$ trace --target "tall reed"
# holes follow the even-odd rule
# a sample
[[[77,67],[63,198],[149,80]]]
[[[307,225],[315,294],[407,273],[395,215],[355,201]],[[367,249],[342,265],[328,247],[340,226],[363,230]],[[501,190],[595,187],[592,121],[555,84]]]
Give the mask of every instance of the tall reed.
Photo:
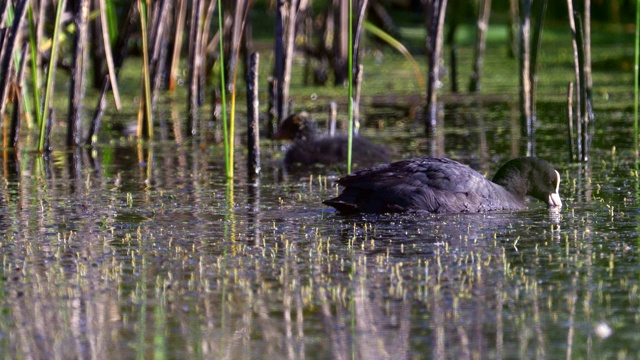
[[[27,12],[29,28],[29,40],[30,58],[32,86],[33,91],[32,95],[35,106],[35,116],[38,126],[41,126],[40,122],[42,119],[40,106],[38,105],[40,97],[40,72],[37,65],[38,63],[36,60],[38,55],[36,30],[32,6],[31,3],[28,7]],[[27,123],[29,128],[32,124]]]
[[[640,74],[639,70],[640,54],[640,2],[636,2],[636,13],[635,36],[635,55],[634,78],[634,95],[635,93],[634,102],[634,140],[635,150],[636,156],[638,156],[639,136],[638,118],[639,86],[639,78]]]
[[[220,76],[221,98],[223,132],[225,155],[225,171],[227,179],[233,179],[233,160],[232,149],[230,149],[231,143],[231,137],[230,130],[227,123],[226,92],[224,54],[224,43],[223,28],[222,7],[221,0],[218,0],[218,16],[219,40],[219,53],[220,59],[219,63],[220,71],[219,70]]]
[[[115,44],[114,40],[118,37],[116,21],[113,16],[114,11],[112,2],[105,0],[99,0],[100,23],[102,32],[106,62],[116,109],[119,111],[121,110],[121,104],[115,66],[111,49]]]
[[[351,174],[352,160],[353,130],[353,123],[354,119],[353,112],[353,20],[353,0],[349,0],[348,9],[348,25],[349,29],[348,50],[348,138],[347,161],[347,172]]]
[[[151,89],[150,80],[151,76],[149,66],[148,27],[147,21],[148,17],[147,6],[146,0],[138,0],[139,8],[141,30],[143,61],[143,89],[144,101],[141,105],[144,115],[139,117],[138,126],[138,137],[144,136],[150,139],[153,137],[153,132],[151,108]]]
[[[227,160],[230,164],[230,173],[226,174],[228,178],[233,178],[234,150],[235,144],[234,140],[235,126],[235,110],[237,87],[237,72],[239,60],[240,46],[245,28],[246,20],[248,15],[248,11],[250,6],[249,2],[246,2],[241,26],[238,46],[236,47],[233,61],[234,61],[232,85],[231,102],[231,108],[229,126],[228,156]],[[222,36],[220,36],[221,40]]]
[[[61,28],[61,19],[62,11],[66,5],[66,0],[62,0],[58,2],[55,20],[51,51],[47,74],[47,78],[44,97],[42,104],[41,117],[38,121],[40,125],[40,132],[37,150],[41,152],[44,151],[45,139],[45,135],[49,130],[46,125],[49,114],[50,101],[53,91],[53,84],[57,58],[57,53],[59,41],[58,40]]]

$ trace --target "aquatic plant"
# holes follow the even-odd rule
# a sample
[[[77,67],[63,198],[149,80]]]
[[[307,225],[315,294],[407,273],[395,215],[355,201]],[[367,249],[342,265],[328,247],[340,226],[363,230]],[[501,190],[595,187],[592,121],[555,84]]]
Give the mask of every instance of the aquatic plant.
[[[349,12],[348,19],[349,28],[348,41],[348,134],[347,157],[347,172],[351,174],[352,158],[353,134],[354,127],[353,100],[353,74],[354,70],[353,65],[353,6],[353,0],[349,0],[348,11]]]
[[[45,150],[45,134],[51,130],[51,124],[47,124],[49,118],[50,100],[53,95],[53,87],[54,77],[57,61],[57,53],[59,41],[59,35],[61,28],[61,16],[67,0],[62,0],[58,2],[54,24],[54,30],[52,40],[52,45],[48,68],[44,98],[42,102],[40,114],[41,118],[37,121],[40,126],[40,132],[37,149],[41,152]]]
[[[639,135],[638,118],[638,105],[640,93],[639,92],[639,81],[640,73],[639,69],[640,63],[640,2],[636,2],[636,12],[635,35],[635,57],[634,64],[635,62],[634,71],[634,138],[634,144],[636,155],[638,154],[639,148],[638,140]]]

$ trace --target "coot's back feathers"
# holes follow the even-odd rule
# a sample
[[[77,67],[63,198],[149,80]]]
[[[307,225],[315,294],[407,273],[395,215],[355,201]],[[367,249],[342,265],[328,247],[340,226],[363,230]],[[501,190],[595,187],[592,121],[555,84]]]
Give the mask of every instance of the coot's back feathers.
[[[418,211],[437,213],[446,213],[473,212],[499,210],[517,210],[525,208],[527,194],[546,202],[551,206],[562,206],[558,193],[559,175],[546,161],[530,157],[511,160],[498,171],[493,182],[485,178],[473,169],[456,161],[444,158],[420,158],[400,161],[362,170],[337,180],[345,189],[338,197],[323,201],[327,205],[332,206],[342,213],[380,213]]]

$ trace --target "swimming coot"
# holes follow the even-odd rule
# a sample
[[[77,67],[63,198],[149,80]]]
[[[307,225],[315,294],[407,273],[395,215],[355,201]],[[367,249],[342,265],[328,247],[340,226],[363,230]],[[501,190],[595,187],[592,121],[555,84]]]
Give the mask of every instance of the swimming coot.
[[[561,207],[559,192],[560,175],[550,164],[543,160],[532,157],[522,157],[511,160],[501,167],[491,181],[469,167],[456,161],[444,158],[430,158],[426,157],[400,161],[362,170],[339,179],[338,183],[346,188],[338,197],[323,202],[344,214],[409,212],[452,213],[500,210],[517,210],[526,208],[526,195],[531,196],[545,202],[551,207]]]
[[[279,126],[274,138],[281,140],[293,140],[294,142],[286,152],[284,162],[287,165],[297,164],[306,166],[318,164],[328,165],[346,162],[348,141],[347,135],[327,136],[320,135],[316,124],[306,111],[288,116]],[[370,166],[391,161],[391,152],[386,148],[359,136],[354,136],[352,140],[352,163],[361,166]]]

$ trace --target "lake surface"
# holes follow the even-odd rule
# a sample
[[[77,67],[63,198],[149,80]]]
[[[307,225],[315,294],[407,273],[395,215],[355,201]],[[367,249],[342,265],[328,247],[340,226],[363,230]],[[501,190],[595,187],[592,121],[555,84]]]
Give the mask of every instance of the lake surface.
[[[563,88],[540,85],[546,97],[538,104],[537,155],[552,162],[563,177],[560,191],[564,206],[556,212],[533,200],[526,211],[443,215],[394,215],[340,216],[320,202],[340,191],[332,184],[343,169],[283,170],[281,145],[265,141],[262,173],[257,181],[246,178],[243,149],[237,151],[236,178],[231,186],[224,181],[223,149],[218,145],[169,141],[140,145],[130,141],[115,141],[92,150],[53,153],[47,158],[26,152],[2,154],[0,202],[0,355],[16,358],[201,358],[334,359],[504,358],[637,358],[640,347],[639,249],[640,243],[640,165],[632,150],[629,74],[612,74],[594,80],[606,84],[596,90],[597,131],[589,164],[569,162],[563,99]],[[393,146],[397,158],[441,154],[463,161],[490,177],[504,161],[523,154],[518,131],[517,95],[508,100],[488,101],[474,105],[450,101],[445,108],[445,124],[436,143],[425,139],[421,123],[392,108],[367,107],[362,135]],[[504,83],[488,91],[500,93]],[[316,108],[319,119],[326,103]]]

